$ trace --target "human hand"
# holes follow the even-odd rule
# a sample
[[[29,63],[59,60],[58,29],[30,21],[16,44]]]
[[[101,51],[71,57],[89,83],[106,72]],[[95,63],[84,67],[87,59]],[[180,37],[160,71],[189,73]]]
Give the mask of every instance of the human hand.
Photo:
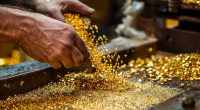
[[[80,66],[80,65],[84,59],[84,55],[83,55],[87,50],[86,45],[85,47],[84,43],[81,38],[79,38],[74,29],[69,25],[60,21],[56,20],[40,14],[36,14],[31,15],[30,18],[31,19],[28,23],[32,25],[32,28],[29,29],[21,35],[21,39],[19,42],[19,44],[23,51],[27,54],[33,58],[42,62],[49,63],[52,67],[56,69],[62,67],[63,64],[66,68],[67,68],[75,66]]]
[[[64,13],[69,12],[76,12],[85,16],[89,15],[95,12],[95,10],[91,8],[77,0],[34,0],[34,6],[37,12],[39,12],[47,15],[55,19],[65,22],[65,20],[63,16]]]

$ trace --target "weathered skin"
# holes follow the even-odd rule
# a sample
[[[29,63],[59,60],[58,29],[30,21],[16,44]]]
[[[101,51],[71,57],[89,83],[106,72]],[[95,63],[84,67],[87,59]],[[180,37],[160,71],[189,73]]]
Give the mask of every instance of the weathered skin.
[[[56,69],[62,67],[62,65],[67,68],[75,66],[80,66],[80,65],[84,59],[84,54],[87,49],[86,48],[82,40],[77,35],[74,29],[69,25],[65,23],[62,13],[69,11],[76,11],[84,15],[92,14],[95,11],[80,2],[76,0],[31,0],[33,1],[25,0],[11,0],[6,2],[9,4],[32,5],[36,10],[38,12],[45,14],[45,15],[37,13],[33,13],[17,9],[9,8],[1,6],[0,13],[0,42],[6,42],[15,43],[19,45],[23,50],[27,54],[35,59],[49,64]]]
[[[71,11],[79,13],[83,15],[90,15],[95,12],[95,10],[89,7],[82,3],[78,0],[0,0],[0,3],[14,5],[26,7],[31,8],[37,12],[48,15],[49,16],[58,20],[65,22],[63,15],[63,13],[65,13]]]

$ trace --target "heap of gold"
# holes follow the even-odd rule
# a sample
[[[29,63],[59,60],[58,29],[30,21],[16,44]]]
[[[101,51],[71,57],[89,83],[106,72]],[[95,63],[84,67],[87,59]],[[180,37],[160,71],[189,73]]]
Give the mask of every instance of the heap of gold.
[[[198,0],[180,0],[183,2],[181,3],[189,4],[193,4],[200,5],[200,1]]]
[[[198,0],[181,0],[182,4],[182,7],[188,9],[198,9],[199,11],[200,7],[200,1]]]
[[[164,83],[168,81],[173,80],[173,78],[176,78],[180,80],[187,80],[191,81],[196,80],[200,80],[200,54],[194,53],[190,54],[181,54],[176,56],[159,58],[154,57],[145,59],[142,59],[138,58],[137,60],[133,61],[131,61],[129,65],[131,68],[131,73],[133,74],[144,73],[148,78],[149,79],[154,81],[158,81],[162,83]]]

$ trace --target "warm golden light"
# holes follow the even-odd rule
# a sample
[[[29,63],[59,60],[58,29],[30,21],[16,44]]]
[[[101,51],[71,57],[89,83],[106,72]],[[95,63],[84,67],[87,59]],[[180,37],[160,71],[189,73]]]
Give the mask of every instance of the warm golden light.
[[[0,101],[0,108],[5,109],[37,109],[41,110],[46,109],[59,109],[63,110],[67,109],[82,110],[110,110],[114,109],[119,110],[141,110],[146,109],[151,106],[167,99],[183,91],[179,89],[175,89],[170,87],[162,87],[158,85],[154,85],[149,82],[143,83],[143,79],[141,78],[136,79],[131,76],[142,72],[153,80],[160,81],[161,84],[166,82],[175,77],[185,80],[198,80],[200,77],[200,67],[199,69],[200,61],[200,55],[195,53],[191,54],[181,54],[176,56],[170,57],[158,58],[154,57],[146,59],[139,59],[131,61],[128,65],[120,66],[119,62],[121,57],[115,54],[114,55],[102,56],[102,52],[98,52],[98,44],[105,44],[108,39],[104,36],[98,36],[94,33],[97,32],[97,26],[93,25],[87,27],[89,22],[85,23],[82,18],[79,14],[65,14],[66,22],[71,25],[75,29],[77,33],[83,40],[87,46],[90,54],[89,60],[92,62],[92,66],[96,68],[96,72],[90,74],[87,70],[82,72],[77,73],[71,72],[67,73],[59,82],[51,83],[43,87],[22,95],[18,95],[14,97],[10,97],[4,101]],[[131,70],[117,72],[117,70],[123,68],[129,69]],[[118,61],[113,66],[112,60]],[[22,82],[20,82],[21,87],[27,82]],[[147,51],[151,52],[154,48],[149,48]]]
[[[189,3],[200,5],[200,0],[182,0],[182,3],[191,4]]]
[[[7,65],[7,59],[3,58],[0,58],[0,66],[4,66]]]
[[[0,67],[5,66],[7,66],[20,63],[22,60],[21,61],[22,57],[22,52],[21,54],[20,50],[13,50],[12,53],[11,57],[4,58],[0,58]]]

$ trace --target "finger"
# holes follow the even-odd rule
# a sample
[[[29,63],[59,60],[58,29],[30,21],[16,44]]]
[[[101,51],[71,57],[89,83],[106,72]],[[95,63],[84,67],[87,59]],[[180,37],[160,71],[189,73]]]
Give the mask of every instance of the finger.
[[[60,13],[62,12],[56,9],[53,11],[52,10],[48,12],[49,16],[55,19],[59,20],[63,22],[66,22],[64,17],[62,13]]]
[[[84,58],[80,51],[75,47],[72,49],[71,57],[75,65],[76,66],[80,66],[84,59]]]
[[[48,64],[50,64],[54,69],[58,69],[62,67],[61,63],[60,63],[57,61],[53,62],[49,62]]]
[[[86,59],[89,57],[89,53],[87,48],[85,44],[81,38],[76,34],[74,37],[75,39],[75,45],[82,54],[85,60]]]
[[[70,54],[64,54],[66,55],[62,55],[60,59],[61,63],[63,64],[65,68],[69,68],[74,66],[74,62],[73,62],[71,57]]]
[[[74,11],[84,15],[89,15],[95,12],[96,11],[92,8],[91,8],[77,0],[70,0],[66,1],[63,1],[63,5],[62,12],[65,13],[69,11]]]

